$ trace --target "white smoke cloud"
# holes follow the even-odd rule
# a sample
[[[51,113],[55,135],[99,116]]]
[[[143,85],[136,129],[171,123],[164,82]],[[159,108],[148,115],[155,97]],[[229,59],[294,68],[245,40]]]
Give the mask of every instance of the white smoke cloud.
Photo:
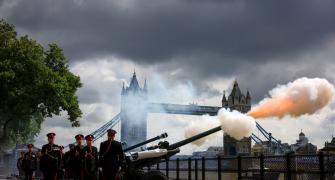
[[[222,108],[218,113],[218,119],[220,120],[223,131],[228,134],[232,137],[238,140],[240,140],[245,137],[250,137],[252,133],[255,129],[256,127],[256,123],[254,118],[247,115],[234,110],[232,111]]]
[[[188,126],[185,129],[184,136],[187,138],[189,138],[202,132],[204,132],[215,127],[220,126],[220,123],[216,117],[212,117],[208,115],[203,115],[205,116],[202,116],[201,120],[195,121],[194,120],[190,122]],[[198,146],[200,146],[206,142],[207,141],[209,141],[215,138],[216,136],[216,134],[212,134],[212,135],[207,136],[196,141],[192,142],[194,144]]]
[[[201,121],[192,121],[185,129],[185,137],[188,138],[218,126],[221,126],[223,131],[235,139],[240,140],[245,137],[250,137],[252,133],[256,127],[255,119],[252,117],[234,110],[232,112],[228,109],[223,108],[219,110],[217,117],[216,115],[211,117],[207,115],[203,116]],[[198,140],[192,143],[198,146],[202,146],[206,142],[212,141],[217,136],[214,134],[207,136]]]

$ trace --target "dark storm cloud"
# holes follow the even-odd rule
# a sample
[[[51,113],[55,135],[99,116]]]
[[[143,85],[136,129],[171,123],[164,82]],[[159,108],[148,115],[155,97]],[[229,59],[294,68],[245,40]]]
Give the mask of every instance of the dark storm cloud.
[[[205,92],[209,95],[218,95],[221,91],[213,90],[205,86],[205,82],[215,77],[236,77],[240,83],[244,92],[247,87],[254,92],[254,100],[259,101],[266,92],[278,83],[284,83],[300,76],[323,76],[323,68],[315,69],[313,64],[303,63],[292,57],[318,48],[327,41],[329,37],[334,36],[335,28],[335,2],[331,0],[314,1],[310,0],[285,0],[279,1],[241,0],[237,1],[229,0],[173,0],[169,1],[149,0],[134,1],[130,0],[119,1],[99,0],[95,1],[83,0],[34,0],[30,1],[22,0],[12,7],[11,11],[5,18],[16,25],[21,33],[28,34],[44,43],[53,42],[60,43],[70,61],[88,60],[111,55],[125,58],[143,65],[161,64],[162,73],[181,67],[185,72],[173,78],[179,81],[192,81],[199,92]],[[285,70],[287,65],[298,68],[295,72]],[[88,102],[96,98],[92,92],[92,96],[86,96]],[[282,63],[271,65],[279,56]]]
[[[154,1],[150,0],[134,1],[115,1],[99,0],[95,1],[47,0],[35,0],[33,1],[22,1],[13,7],[11,16],[7,17],[10,21],[30,34],[32,34],[44,42],[56,41],[62,44],[67,54],[73,59],[78,59],[113,54],[144,63],[159,62],[163,60],[168,60],[177,56],[198,53],[209,53],[237,60],[242,59],[263,60],[279,54],[295,52],[312,46],[323,41],[329,35],[334,33],[335,25],[333,21],[335,17],[334,1],[261,1],[253,0],[229,1],[198,1],[190,0]]]

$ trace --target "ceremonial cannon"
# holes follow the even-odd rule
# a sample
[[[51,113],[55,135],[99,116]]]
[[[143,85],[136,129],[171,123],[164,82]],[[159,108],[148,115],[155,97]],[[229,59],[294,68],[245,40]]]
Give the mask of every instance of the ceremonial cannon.
[[[124,153],[125,152],[135,149],[144,145],[155,141],[161,139],[168,137],[168,134],[166,133],[164,133],[160,135],[153,138],[147,140],[143,142],[141,142],[132,146],[128,147],[129,148],[124,149]]]
[[[144,172],[142,168],[151,166],[161,162],[162,160],[167,159],[172,156],[180,152],[180,147],[202,138],[209,135],[217,132],[221,130],[221,126],[219,126],[214,128],[196,135],[170,145],[167,141],[159,142],[158,145],[153,146],[143,149],[143,147],[141,151],[128,152],[131,150],[156,140],[158,136],[133,146],[131,149],[126,149],[125,156],[125,160],[120,173],[119,174],[120,179],[131,180],[131,179],[152,180],[167,180],[167,178],[164,174],[159,171],[154,171]]]

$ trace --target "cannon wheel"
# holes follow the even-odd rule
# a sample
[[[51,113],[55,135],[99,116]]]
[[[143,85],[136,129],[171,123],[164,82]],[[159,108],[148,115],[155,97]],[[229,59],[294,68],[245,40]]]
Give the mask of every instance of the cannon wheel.
[[[146,173],[142,176],[141,180],[168,180],[168,177],[167,179],[166,175],[159,171],[150,171]]]

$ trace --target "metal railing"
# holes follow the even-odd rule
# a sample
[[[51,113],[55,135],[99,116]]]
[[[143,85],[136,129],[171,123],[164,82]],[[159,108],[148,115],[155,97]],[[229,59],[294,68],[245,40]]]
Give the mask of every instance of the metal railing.
[[[313,155],[291,155],[289,154],[281,156],[262,156],[264,155],[245,157],[241,156],[233,157],[221,157],[221,156],[210,158],[201,157],[197,158],[181,158],[167,159],[153,166],[145,168],[146,171],[153,170],[157,170],[166,174],[171,179],[175,179],[179,180],[184,179],[193,180],[216,179],[220,180],[225,179],[233,179],[244,180],[248,179],[273,180],[279,179],[290,180],[334,180],[335,178],[335,155],[328,155],[321,153]]]

